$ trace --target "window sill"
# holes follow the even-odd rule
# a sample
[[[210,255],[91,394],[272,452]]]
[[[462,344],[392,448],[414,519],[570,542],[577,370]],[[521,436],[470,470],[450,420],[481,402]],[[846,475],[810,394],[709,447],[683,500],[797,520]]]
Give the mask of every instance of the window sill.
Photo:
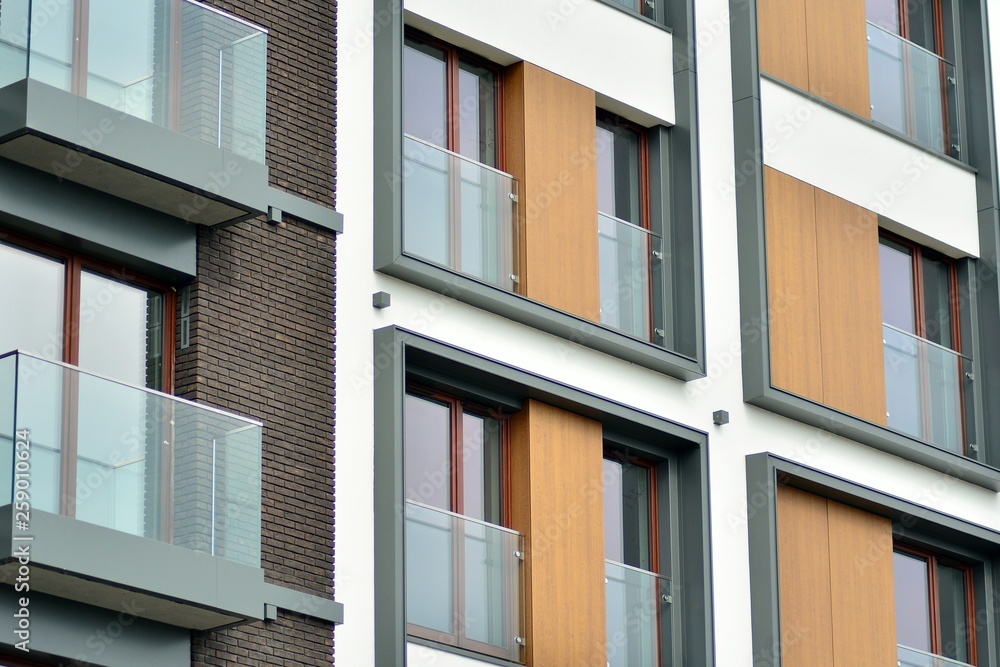
[[[689,381],[705,377],[704,369],[699,361],[617,331],[599,323],[588,321],[560,310],[407,255],[401,254],[392,261],[376,266],[376,270],[434,291],[462,302],[500,315],[583,346],[608,354],[684,381]]]

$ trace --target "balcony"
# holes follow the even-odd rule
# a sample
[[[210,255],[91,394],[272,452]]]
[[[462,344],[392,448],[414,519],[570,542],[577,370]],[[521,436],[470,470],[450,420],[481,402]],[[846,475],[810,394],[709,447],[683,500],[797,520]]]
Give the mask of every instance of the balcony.
[[[192,0],[74,0],[55,3],[38,0],[5,0],[0,11],[0,156],[193,222],[212,225],[233,221],[266,210],[267,169],[264,165],[267,52],[267,36],[265,30]]]
[[[959,454],[964,454],[966,441],[965,396],[972,391],[972,360],[954,351],[883,323],[888,424],[891,428]]]
[[[14,351],[0,357],[0,449],[0,508],[8,517],[0,523],[0,572],[7,575],[19,565],[11,554],[31,535],[32,563],[46,572],[31,579],[35,590],[115,609],[128,588],[146,597],[149,617],[185,627],[207,628],[260,617],[255,595],[264,584],[260,563],[261,525],[261,424],[165,394],[116,382],[73,367]]]
[[[517,280],[517,181],[512,176],[406,134],[403,145],[403,249],[405,253],[463,274],[508,291],[514,291]]]
[[[867,26],[872,119],[876,122],[888,127],[935,151],[958,158],[961,147],[956,67],[939,56],[870,22]]]
[[[408,634],[504,659],[520,662],[524,635],[522,610],[523,576],[522,567],[523,537],[515,531],[407,500],[405,505],[406,615]]]
[[[968,663],[928,653],[900,645],[898,645],[898,667],[971,667]]]
[[[646,571],[607,560],[606,565],[607,632],[608,660],[609,667],[656,667],[661,664],[661,656],[666,649],[668,636],[664,629],[669,627],[670,582],[668,578]]]
[[[598,213],[601,310],[601,323],[627,334],[648,341],[663,341],[662,313],[654,305],[654,276],[660,272],[663,257],[660,237],[643,228],[611,216]]]

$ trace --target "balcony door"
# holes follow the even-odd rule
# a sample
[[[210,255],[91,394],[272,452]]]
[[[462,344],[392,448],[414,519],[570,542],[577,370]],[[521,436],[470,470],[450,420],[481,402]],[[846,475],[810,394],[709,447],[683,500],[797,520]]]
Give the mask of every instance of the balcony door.
[[[888,423],[890,427],[958,453],[964,453],[966,440],[964,416],[966,373],[971,371],[969,360],[961,354],[959,320],[957,308],[957,271],[953,261],[930,250],[896,237],[883,234],[880,239],[880,259]]]
[[[512,220],[511,177],[497,170],[500,165],[499,122],[499,72],[494,66],[446,44],[415,33],[407,36],[404,48],[403,110],[405,175],[404,184],[404,249],[409,253],[502,287],[513,289],[509,283],[514,251]]]
[[[0,352],[20,349],[39,358],[22,357],[18,375],[18,427],[32,430],[33,508],[59,513],[134,534],[160,537],[168,527],[161,512],[169,490],[169,472],[164,464],[172,440],[169,415],[162,414],[163,401],[148,401],[148,395],[125,385],[170,390],[172,343],[169,291],[142,283],[126,272],[52,249],[0,243],[0,307],[5,316],[0,331]],[[9,475],[10,456],[3,455],[0,470]],[[68,363],[96,376],[45,361]],[[0,433],[3,447],[10,447],[10,433]]]

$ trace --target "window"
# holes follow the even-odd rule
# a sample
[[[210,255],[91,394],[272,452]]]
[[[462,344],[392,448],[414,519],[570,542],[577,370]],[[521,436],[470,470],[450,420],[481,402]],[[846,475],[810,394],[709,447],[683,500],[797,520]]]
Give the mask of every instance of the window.
[[[972,569],[967,565],[905,546],[897,545],[893,555],[895,590],[895,602],[900,666],[931,664],[920,652],[946,657],[964,664],[975,664],[976,646],[973,580]]]
[[[650,231],[649,170],[649,147],[645,130],[616,117],[600,114],[597,123],[598,220],[600,263],[601,323],[645,340],[655,340],[655,336],[662,335],[662,327],[654,327],[654,264],[662,258],[660,237]]]
[[[0,354],[19,349],[39,358],[27,358],[21,370],[25,385],[19,393],[19,412],[32,432],[32,507],[160,540],[169,523],[149,508],[157,505],[156,494],[165,493],[168,472],[159,464],[169,427],[157,400],[118,382],[169,392],[172,384],[173,292],[146,283],[125,271],[53,248],[2,242],[0,250],[0,311],[5,314],[0,331]],[[81,367],[86,373],[66,370],[43,359]],[[11,442],[11,433],[0,433],[0,441]],[[131,497],[132,502],[116,502],[116,497]],[[108,383],[92,373],[117,381]]]
[[[411,389],[406,395],[404,407],[406,526],[406,615],[409,634],[479,652],[517,660],[520,651],[515,639],[519,628],[518,562],[515,554],[522,550],[519,534],[501,527],[504,518],[501,468],[507,434],[506,417],[440,393]]]
[[[499,73],[496,67],[458,49],[409,31],[404,46],[403,120],[404,140],[404,252],[513,291],[516,279],[516,183],[511,176],[499,170],[502,160],[499,137]]]
[[[957,84],[954,31],[954,16],[951,0],[929,0],[925,2],[900,2],[896,0],[867,0],[867,7],[872,118],[934,149],[957,157],[960,149],[958,127]]]
[[[20,349],[54,361],[62,361],[127,383],[163,391],[170,391],[172,372],[170,366],[173,348],[172,305],[172,291],[145,281],[123,270],[55,249],[0,243],[0,283],[7,287],[0,292],[0,310],[6,314],[0,333],[0,353]]]
[[[967,440],[965,414],[966,386],[971,377],[971,360],[961,354],[957,270],[953,261],[928,249],[884,233],[880,239],[880,265],[882,293],[888,423],[890,427],[958,453],[964,453]]]
[[[653,20],[657,20],[657,15],[656,8],[657,4],[656,0],[612,0],[613,2]]]
[[[658,575],[659,564],[657,469],[652,463],[632,457],[619,450],[608,450],[603,463],[607,599],[608,663],[613,667],[653,667],[661,664],[661,655],[665,653],[665,606],[670,600],[669,579]]]

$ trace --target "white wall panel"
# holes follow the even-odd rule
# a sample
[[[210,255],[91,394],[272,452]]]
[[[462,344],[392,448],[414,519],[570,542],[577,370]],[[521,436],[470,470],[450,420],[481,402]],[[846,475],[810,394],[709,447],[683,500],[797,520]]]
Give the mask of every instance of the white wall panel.
[[[761,101],[765,164],[890,219],[889,229],[953,256],[979,256],[979,245],[975,177],[972,172],[879,130],[872,125],[847,116],[769,80],[761,80]]]

